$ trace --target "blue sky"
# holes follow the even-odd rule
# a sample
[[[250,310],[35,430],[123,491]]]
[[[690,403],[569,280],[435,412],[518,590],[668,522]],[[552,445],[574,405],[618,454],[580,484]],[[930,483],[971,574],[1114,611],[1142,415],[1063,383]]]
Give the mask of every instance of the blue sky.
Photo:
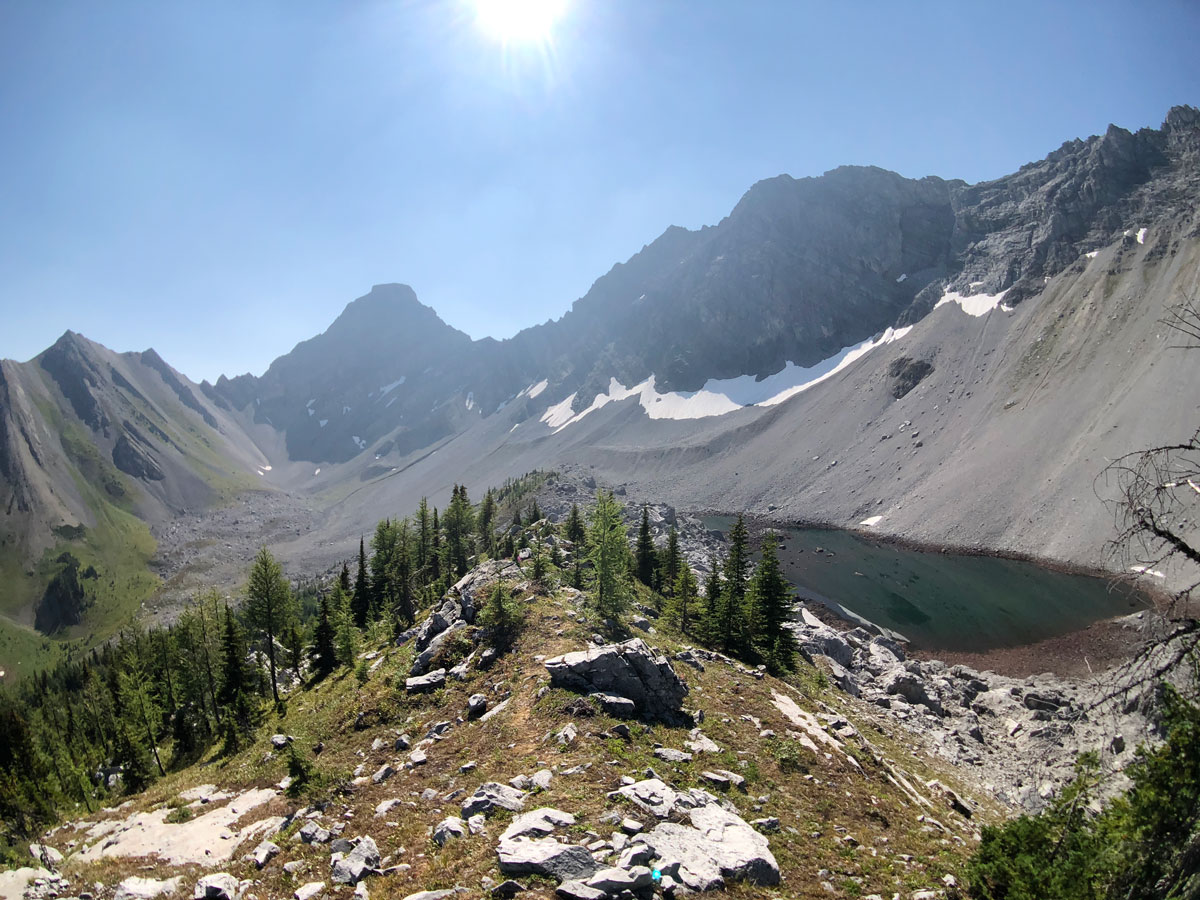
[[[841,164],[876,164],[913,177],[932,174],[974,181],[998,177],[1072,139],[1102,132],[1108,124],[1158,127],[1170,105],[1200,102],[1200,5],[1188,0],[973,3],[674,0],[569,0],[550,41],[505,45],[478,27],[472,0],[207,3],[6,1],[0,17],[0,357],[30,359],[69,327],[117,350],[154,349],[193,380],[264,370],[272,359],[327,327],[347,302],[381,282],[408,282],[446,321],[473,336],[501,337],[562,314],[599,276],[674,224],[693,228],[718,222],[755,181],[778,174],[815,175]]]

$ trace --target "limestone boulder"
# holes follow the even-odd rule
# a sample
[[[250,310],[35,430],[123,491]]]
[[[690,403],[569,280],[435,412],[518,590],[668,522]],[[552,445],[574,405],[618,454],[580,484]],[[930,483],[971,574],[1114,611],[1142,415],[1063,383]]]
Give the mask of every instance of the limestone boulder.
[[[545,661],[544,665],[550,674],[552,685],[587,694],[613,694],[632,701],[636,715],[671,722],[683,721],[682,705],[689,690],[665,656],[656,654],[638,637],[621,643],[608,644],[562,655]]]

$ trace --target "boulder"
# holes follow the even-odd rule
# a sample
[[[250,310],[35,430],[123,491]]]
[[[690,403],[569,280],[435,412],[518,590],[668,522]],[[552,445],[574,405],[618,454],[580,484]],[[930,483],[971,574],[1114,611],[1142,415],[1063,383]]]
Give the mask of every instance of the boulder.
[[[332,879],[335,883],[355,885],[378,867],[380,860],[378,849],[373,839],[368,836],[358,838],[353,850],[343,858],[332,861]]]
[[[432,839],[439,846],[443,846],[452,838],[464,837],[467,833],[467,827],[463,820],[456,816],[449,816],[441,821],[434,829]]]
[[[417,655],[410,669],[410,675],[417,676],[428,672],[432,661],[444,643],[454,631],[467,627],[465,620],[458,619],[448,628],[440,633],[430,641],[428,646]]]
[[[310,900],[323,892],[325,888],[325,882],[309,882],[296,889],[293,894],[294,900]]]
[[[623,891],[636,892],[653,885],[653,877],[650,869],[644,866],[635,866],[628,869],[615,867],[603,869],[597,872],[587,880],[588,886],[598,889],[609,895],[620,895]]]
[[[562,655],[545,661],[544,665],[550,674],[552,685],[583,693],[609,693],[630,699],[638,715],[673,722],[683,719],[682,705],[688,689],[665,656],[654,654],[641,639],[635,638],[621,643],[604,645]]]
[[[252,854],[253,861],[258,869],[262,869],[270,860],[280,852],[281,848],[276,844],[268,840],[263,840],[255,849]]]
[[[288,744],[294,741],[294,737],[282,734],[274,734],[271,738],[271,744],[275,750],[282,750],[287,748]]]
[[[776,885],[780,879],[779,867],[770,850],[767,839],[737,815],[713,803],[692,809],[689,814],[692,825],[687,826],[672,822],[663,822],[643,837],[660,862],[657,868],[695,891],[712,890],[722,887],[725,879],[742,880],[761,885]]]
[[[560,843],[552,838],[534,839],[519,838],[499,841],[497,852],[500,871],[506,875],[532,874],[555,878],[561,881],[582,880],[590,877],[597,869],[596,863],[591,854],[585,847]]]
[[[533,835],[539,837],[549,835],[558,827],[567,827],[575,824],[576,820],[574,815],[549,807],[543,807],[516,817],[501,835],[501,840],[509,840]]]
[[[407,678],[405,685],[407,694],[417,694],[430,693],[442,687],[445,682],[446,672],[445,668],[439,668],[425,675]]]
[[[476,693],[472,695],[468,700],[468,719],[474,719],[483,715],[487,708],[487,699],[485,695]]]
[[[551,783],[553,778],[553,773],[548,769],[541,769],[534,773],[531,777],[532,786],[544,791],[549,789]]]
[[[462,805],[462,814],[464,818],[478,813],[489,814],[499,807],[515,812],[522,809],[526,793],[512,787],[495,782],[483,783]]]
[[[330,832],[315,821],[310,820],[303,825],[297,833],[298,836],[302,842],[310,844],[315,843],[324,844],[330,841],[332,836]]]
[[[609,896],[606,892],[590,886],[586,882],[575,880],[562,882],[556,889],[555,896],[567,900],[609,900]]]
[[[241,892],[238,880],[228,873],[215,873],[203,877],[196,883],[193,893],[193,900],[239,900]]]
[[[587,696],[599,704],[604,713],[620,718],[632,718],[636,713],[636,706],[631,699],[611,693],[595,692]]]
[[[63,854],[52,846],[45,844],[31,843],[29,848],[30,854],[34,860],[52,869],[56,868],[61,865],[64,859]]]
[[[944,711],[940,701],[936,696],[931,694],[924,680],[902,668],[893,671],[886,679],[884,689],[887,694],[897,695],[902,697],[910,703],[923,705],[938,715],[944,715]]]
[[[624,786],[609,794],[610,797],[625,797],[639,807],[659,818],[665,818],[675,811],[683,811],[718,802],[716,797],[706,791],[699,789],[677,792],[659,778],[655,777]]]
[[[660,747],[654,749],[653,754],[658,759],[674,763],[679,763],[691,761],[693,757],[691,753],[670,748]]]
[[[182,876],[178,876],[164,880],[131,876],[120,882],[114,893],[114,900],[150,900],[162,894],[171,894],[177,890],[182,880]]]
[[[371,777],[373,784],[379,784],[388,779],[395,774],[395,769],[389,764],[383,764]]]

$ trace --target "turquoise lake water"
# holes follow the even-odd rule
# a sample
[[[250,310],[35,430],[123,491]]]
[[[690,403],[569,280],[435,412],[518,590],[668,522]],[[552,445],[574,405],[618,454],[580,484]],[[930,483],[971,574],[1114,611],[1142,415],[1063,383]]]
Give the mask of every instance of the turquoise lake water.
[[[1147,608],[1149,600],[1126,583],[1092,576],[1064,573],[1032,562],[983,556],[915,550],[870,540],[850,531],[791,527],[782,542],[780,556],[784,572],[801,598],[835,602],[878,624],[905,635],[916,649],[976,652],[1028,644],[1081,629],[1094,622]],[[704,523],[710,529],[725,532],[734,520],[727,517],[710,517]]]

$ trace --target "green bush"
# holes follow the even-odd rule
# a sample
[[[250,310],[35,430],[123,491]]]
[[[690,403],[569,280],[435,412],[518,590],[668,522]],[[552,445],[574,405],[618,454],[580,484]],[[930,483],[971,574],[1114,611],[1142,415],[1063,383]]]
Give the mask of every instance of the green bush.
[[[1095,754],[1083,754],[1076,766],[1076,778],[1044,812],[1036,816],[1024,815],[1000,827],[984,827],[980,848],[967,866],[970,896],[984,900],[1100,900],[1104,898],[1190,898],[1200,896],[1200,708],[1183,699],[1169,685],[1162,689],[1163,725],[1168,739],[1156,749],[1141,748],[1126,772],[1133,786],[1097,816],[1088,811],[1100,781],[1099,759]]]

